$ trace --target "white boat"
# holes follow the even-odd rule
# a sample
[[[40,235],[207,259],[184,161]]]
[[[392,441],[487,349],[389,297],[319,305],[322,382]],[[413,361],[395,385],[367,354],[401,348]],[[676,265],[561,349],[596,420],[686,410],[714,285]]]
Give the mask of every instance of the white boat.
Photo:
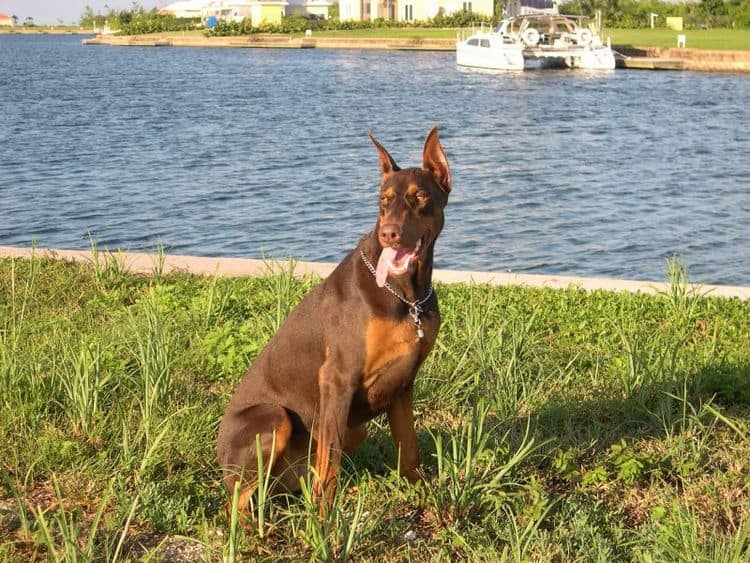
[[[593,26],[587,25],[584,18],[554,14],[541,13],[517,16],[505,19],[495,28],[483,28],[457,40],[456,49],[456,63],[461,66],[498,70],[519,70],[536,67],[561,67],[602,70],[615,69],[615,59],[609,39],[605,45]]]

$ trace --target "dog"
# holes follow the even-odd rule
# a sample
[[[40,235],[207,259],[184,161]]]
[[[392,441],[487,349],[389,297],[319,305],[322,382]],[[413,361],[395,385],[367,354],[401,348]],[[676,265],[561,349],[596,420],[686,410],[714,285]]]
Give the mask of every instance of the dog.
[[[393,440],[399,452],[399,473],[412,483],[418,481],[420,460],[412,406],[413,384],[418,370],[433,346],[440,326],[438,301],[431,282],[435,242],[444,225],[444,211],[451,188],[451,172],[435,126],[424,143],[422,167],[401,169],[373,135],[369,135],[378,152],[382,176],[379,193],[379,214],[375,225],[324,281],[308,293],[266,345],[238,385],[229,402],[219,427],[217,453],[225,484],[231,495],[239,483],[238,510],[247,515],[249,499],[257,486],[259,444],[263,468],[273,476],[276,486],[292,492],[300,490],[300,478],[308,475],[308,453],[314,454],[314,497],[331,501],[343,452],[350,453],[367,437],[365,423],[385,411]]]

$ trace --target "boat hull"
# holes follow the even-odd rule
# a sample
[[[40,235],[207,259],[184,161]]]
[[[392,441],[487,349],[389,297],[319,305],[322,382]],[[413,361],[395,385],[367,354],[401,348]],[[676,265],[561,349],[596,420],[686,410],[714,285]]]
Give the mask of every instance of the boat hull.
[[[615,57],[613,52],[610,48],[604,47],[602,48],[583,52],[580,56],[571,58],[572,68],[577,68],[593,70],[611,70],[615,69],[616,63]]]
[[[472,31],[470,36],[459,39],[456,44],[456,63],[461,66],[493,70],[522,70],[526,68],[576,68],[594,70],[611,70],[615,68],[615,56],[608,43],[604,44],[595,28],[582,25],[583,18],[556,14],[536,13],[506,19],[495,29]]]
[[[522,48],[507,48],[499,49],[476,47],[459,42],[456,48],[456,61],[459,66],[495,70],[511,70],[513,71],[524,70],[525,66],[525,60]]]
[[[460,66],[493,70],[510,70],[515,71],[533,68],[569,68],[595,70],[615,70],[615,57],[613,51],[605,46],[597,48],[574,50],[568,50],[564,52],[555,53],[523,48],[511,45],[498,48],[484,48],[467,45],[463,42],[458,42],[456,48],[456,63]]]

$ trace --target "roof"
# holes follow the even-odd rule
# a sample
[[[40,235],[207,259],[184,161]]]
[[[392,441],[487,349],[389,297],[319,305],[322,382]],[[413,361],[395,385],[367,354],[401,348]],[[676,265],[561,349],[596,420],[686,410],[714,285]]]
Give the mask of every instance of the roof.
[[[203,0],[179,0],[169,4],[165,6],[160,10],[165,11],[179,11],[198,10],[202,10],[203,5],[207,3]]]

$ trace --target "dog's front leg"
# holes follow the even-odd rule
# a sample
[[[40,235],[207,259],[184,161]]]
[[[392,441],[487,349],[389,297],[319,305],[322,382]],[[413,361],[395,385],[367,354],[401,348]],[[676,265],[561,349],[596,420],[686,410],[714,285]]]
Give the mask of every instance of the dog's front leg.
[[[400,474],[406,478],[409,482],[414,483],[420,480],[417,470],[420,464],[420,456],[414,424],[412,393],[412,385],[401,394],[396,397],[387,412],[392,437],[398,451]]]
[[[347,431],[347,421],[352,398],[356,386],[354,377],[336,361],[329,356],[319,371],[319,381],[320,401],[316,436],[315,485],[313,489],[314,496],[330,506],[336,487],[336,480],[342,456],[343,439]],[[323,513],[323,503],[319,511]]]

